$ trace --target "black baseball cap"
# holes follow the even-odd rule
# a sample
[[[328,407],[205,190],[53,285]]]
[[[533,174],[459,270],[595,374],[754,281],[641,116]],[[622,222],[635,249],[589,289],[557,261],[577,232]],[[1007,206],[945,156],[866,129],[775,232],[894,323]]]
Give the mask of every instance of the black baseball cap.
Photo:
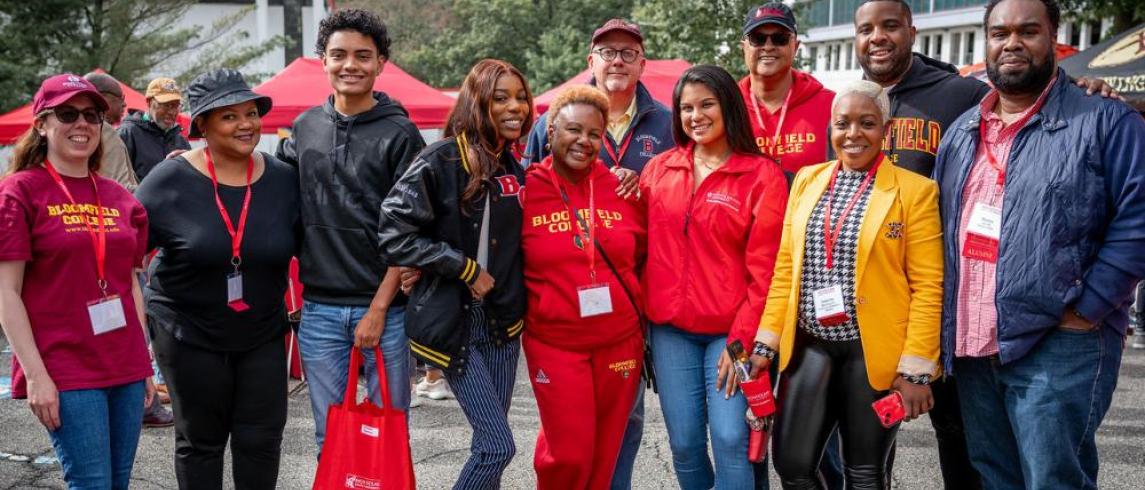
[[[793,12],[790,7],[780,2],[773,2],[751,8],[747,13],[743,29],[743,35],[746,35],[758,27],[765,24],[773,24],[781,26],[789,30],[794,34],[798,34],[796,20]]]

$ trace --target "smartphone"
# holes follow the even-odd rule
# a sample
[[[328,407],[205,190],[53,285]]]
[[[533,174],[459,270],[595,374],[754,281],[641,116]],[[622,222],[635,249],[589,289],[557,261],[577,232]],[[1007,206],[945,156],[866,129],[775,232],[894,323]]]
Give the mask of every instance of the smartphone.
[[[889,395],[873,403],[872,406],[880,422],[885,428],[889,428],[900,422],[905,417],[905,410],[901,394],[897,392],[891,392]]]

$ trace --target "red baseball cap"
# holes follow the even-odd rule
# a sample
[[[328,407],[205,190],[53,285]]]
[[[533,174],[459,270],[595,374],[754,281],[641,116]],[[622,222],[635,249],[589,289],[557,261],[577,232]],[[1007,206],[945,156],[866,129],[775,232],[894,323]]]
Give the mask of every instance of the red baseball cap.
[[[626,33],[636,38],[639,43],[643,45],[644,39],[641,30],[637,24],[618,18],[613,18],[594,31],[591,40],[591,44],[595,45],[599,39],[610,32],[619,31]]]
[[[81,77],[74,74],[60,74],[45,79],[33,97],[33,114],[38,114],[61,104],[80,94],[88,95],[96,106],[102,111],[106,111],[110,108],[103,96],[95,86]]]

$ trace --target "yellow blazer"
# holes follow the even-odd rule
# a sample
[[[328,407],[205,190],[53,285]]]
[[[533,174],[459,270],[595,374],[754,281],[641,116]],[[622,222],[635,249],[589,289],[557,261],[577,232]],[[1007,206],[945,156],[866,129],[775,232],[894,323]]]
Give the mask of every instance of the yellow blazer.
[[[860,232],[855,267],[855,308],[870,386],[878,391],[889,389],[897,373],[937,375],[940,344],[940,320],[942,300],[943,258],[941,223],[938,208],[938,187],[934,181],[897,167],[886,159],[877,170]],[[804,247],[809,218],[817,202],[826,191],[835,161],[802,168],[795,177],[787,206],[781,241],[774,272],[756,340],[763,342],[779,352],[780,370],[786,369],[791,360],[796,332]]]

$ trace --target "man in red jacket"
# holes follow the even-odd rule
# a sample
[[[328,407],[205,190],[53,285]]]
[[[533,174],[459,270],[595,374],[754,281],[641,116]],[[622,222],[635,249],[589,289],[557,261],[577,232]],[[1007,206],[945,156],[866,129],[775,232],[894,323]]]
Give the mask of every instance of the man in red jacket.
[[[742,46],[745,63],[749,73],[739,84],[750,118],[757,144],[762,152],[780,163],[785,171],[793,174],[802,167],[827,161],[829,116],[834,93],[809,74],[793,69],[792,65],[798,46],[796,21],[791,8],[780,2],[772,2],[749,10],[744,24]]]
[[[757,144],[762,152],[781,164],[789,179],[802,167],[827,161],[829,149],[829,121],[834,92],[827,89],[811,75],[794,69],[792,65],[799,45],[796,19],[791,8],[781,2],[772,2],[749,9],[746,15],[741,44],[748,73],[738,84],[745,102]],[[841,488],[843,483],[842,464],[837,442],[830,444],[820,467],[831,489]]]

